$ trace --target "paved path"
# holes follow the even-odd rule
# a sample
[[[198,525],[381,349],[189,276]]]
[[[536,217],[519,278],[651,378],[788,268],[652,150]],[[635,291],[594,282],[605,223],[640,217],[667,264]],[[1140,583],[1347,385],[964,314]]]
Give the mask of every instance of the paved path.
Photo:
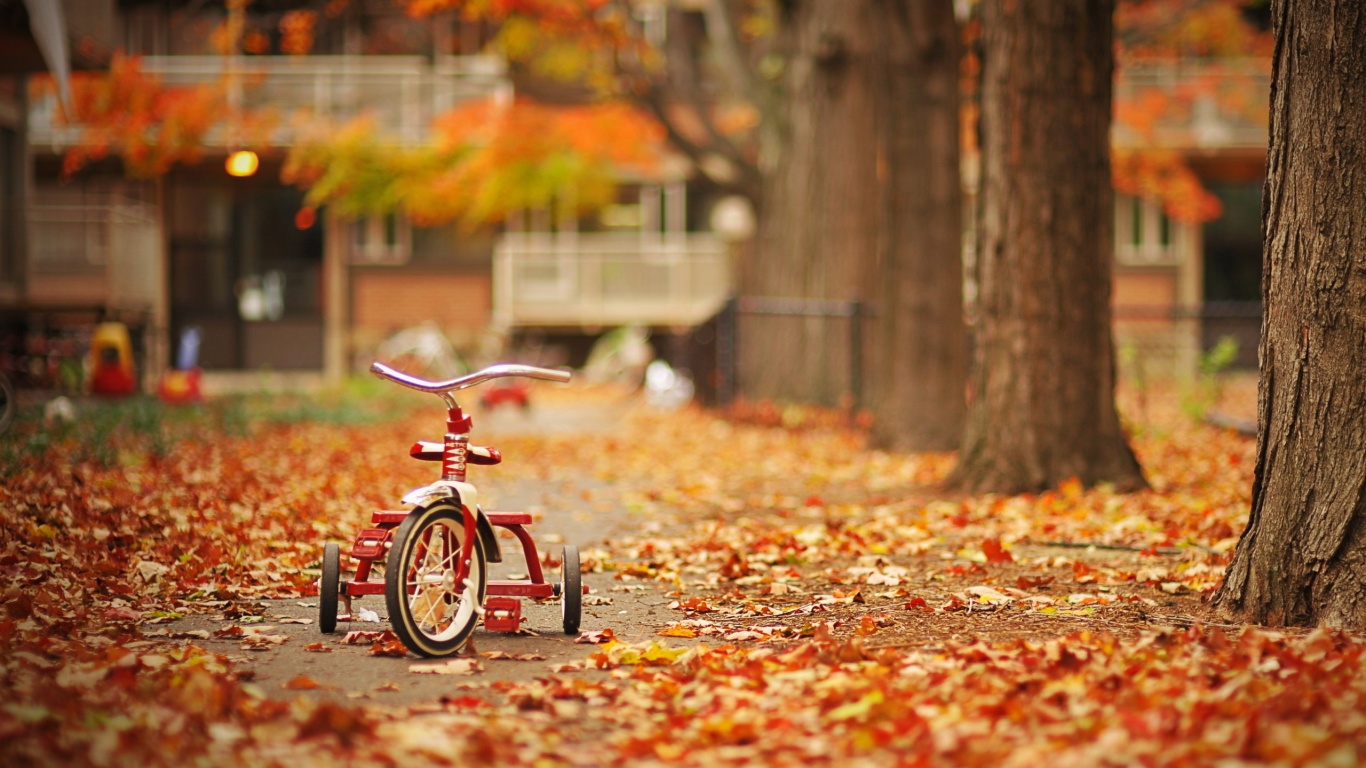
[[[246,650],[241,638],[194,640],[208,649],[229,656],[265,695],[286,698],[302,695],[382,705],[406,706],[466,695],[491,696],[491,684],[500,680],[530,680],[555,674],[551,667],[587,658],[595,648],[563,634],[559,602],[522,601],[527,633],[512,635],[477,629],[471,641],[483,670],[470,676],[413,673],[413,667],[442,665],[450,659],[424,660],[412,655],[401,658],[370,655],[369,644],[347,644],[342,641],[347,631],[379,632],[389,627],[382,595],[356,599],[354,609],[373,611],[381,620],[342,622],[334,635],[323,635],[316,624],[317,599],[263,601],[263,621],[250,624],[210,617],[193,617],[145,629],[150,632],[213,632],[237,625],[263,634],[288,636],[288,641],[259,650]],[[484,485],[495,492],[499,509],[545,509],[545,517],[530,528],[538,547],[556,552],[561,543],[574,543],[588,556],[613,537],[641,532],[641,520],[614,502],[606,508],[599,502],[591,512],[552,509],[602,487],[590,478],[568,484],[500,472],[498,480]],[[584,573],[590,592],[585,598],[582,631],[612,630],[616,637],[633,643],[650,638],[676,618],[660,588],[650,583],[616,580],[613,573]],[[534,408],[529,414],[507,411],[483,415],[478,430],[495,446],[498,436],[525,431],[582,435],[590,441],[617,430],[627,404],[618,402]],[[506,578],[525,568],[515,541],[503,538],[505,563],[491,567],[491,576]],[[494,660],[477,655],[500,651],[512,656],[535,655],[537,660]],[[300,675],[320,687],[298,690]],[[594,498],[615,498],[614,494],[598,494]],[[594,672],[570,672],[561,674],[599,674]]]

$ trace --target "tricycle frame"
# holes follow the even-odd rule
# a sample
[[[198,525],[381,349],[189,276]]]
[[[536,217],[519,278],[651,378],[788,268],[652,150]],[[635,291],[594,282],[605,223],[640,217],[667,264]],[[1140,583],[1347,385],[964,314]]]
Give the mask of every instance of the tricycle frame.
[[[385,593],[392,624],[411,651],[428,656],[451,654],[464,645],[474,624],[460,630],[453,641],[431,643],[411,615],[411,604],[423,601],[443,619],[450,605],[478,594],[475,612],[484,617],[486,628],[498,631],[517,631],[521,622],[520,598],[562,598],[564,632],[577,633],[581,615],[581,594],[589,591],[580,585],[577,548],[567,545],[562,554],[562,581],[556,584],[546,580],[539,551],[527,527],[534,522],[531,513],[519,511],[483,511],[478,505],[476,488],[467,480],[468,464],[495,465],[503,460],[497,449],[469,444],[473,422],[454,399],[453,392],[493,379],[514,376],[567,382],[568,372],[513,365],[494,366],[462,378],[433,383],[395,370],[377,362],[370,368],[376,375],[413,389],[439,395],[447,406],[446,429],[442,443],[414,442],[409,453],[415,459],[441,462],[440,480],[410,492],[403,501],[413,505],[409,510],[378,510],[371,513],[370,526],[358,532],[348,554],[358,564],[352,578],[341,580],[336,546],[324,548],[323,579],[336,578],[335,586],[320,582],[320,626],[323,632],[335,631],[339,600],[350,615],[352,598]],[[414,566],[405,561],[400,568],[393,563],[406,520],[438,507],[459,509],[460,542],[454,567],[426,577],[427,581],[408,582]],[[526,565],[526,578],[487,580],[487,562],[502,562],[495,527],[509,532],[519,542]],[[432,545],[435,551],[455,547],[449,532],[439,541],[419,540],[402,553],[420,561]],[[442,588],[444,605],[419,593]],[[563,584],[572,583],[579,594],[565,597]],[[477,564],[480,590],[469,580]],[[432,528],[421,528],[421,535],[431,536]],[[376,562],[386,565],[381,573],[376,573]],[[457,517],[454,511],[443,513],[448,518]],[[402,577],[404,586],[391,582]]]

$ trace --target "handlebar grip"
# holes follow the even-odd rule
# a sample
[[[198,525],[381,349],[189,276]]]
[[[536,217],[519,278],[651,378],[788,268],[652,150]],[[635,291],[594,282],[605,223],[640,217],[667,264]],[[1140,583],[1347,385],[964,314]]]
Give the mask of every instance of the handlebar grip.
[[[528,366],[532,370],[536,371],[538,375],[531,377],[534,378],[561,383],[567,383],[572,379],[572,374],[569,370],[536,368]],[[524,376],[527,374],[519,374]]]

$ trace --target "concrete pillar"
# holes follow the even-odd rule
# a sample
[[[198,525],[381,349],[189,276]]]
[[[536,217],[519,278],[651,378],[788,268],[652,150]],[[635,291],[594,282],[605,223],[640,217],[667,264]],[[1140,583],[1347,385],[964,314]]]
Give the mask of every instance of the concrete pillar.
[[[350,270],[347,256],[348,250],[346,222],[342,221],[329,210],[324,210],[323,298],[323,371],[325,380],[332,382],[343,379],[350,374],[352,348]]]

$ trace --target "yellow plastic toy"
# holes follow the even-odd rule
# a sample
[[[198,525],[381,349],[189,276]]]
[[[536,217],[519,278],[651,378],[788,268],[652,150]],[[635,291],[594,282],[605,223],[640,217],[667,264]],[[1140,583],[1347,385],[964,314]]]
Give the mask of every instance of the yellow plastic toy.
[[[123,396],[131,394],[137,389],[130,337],[126,325],[116,322],[106,322],[97,325],[91,337],[90,354],[90,389],[93,394],[112,396]]]

